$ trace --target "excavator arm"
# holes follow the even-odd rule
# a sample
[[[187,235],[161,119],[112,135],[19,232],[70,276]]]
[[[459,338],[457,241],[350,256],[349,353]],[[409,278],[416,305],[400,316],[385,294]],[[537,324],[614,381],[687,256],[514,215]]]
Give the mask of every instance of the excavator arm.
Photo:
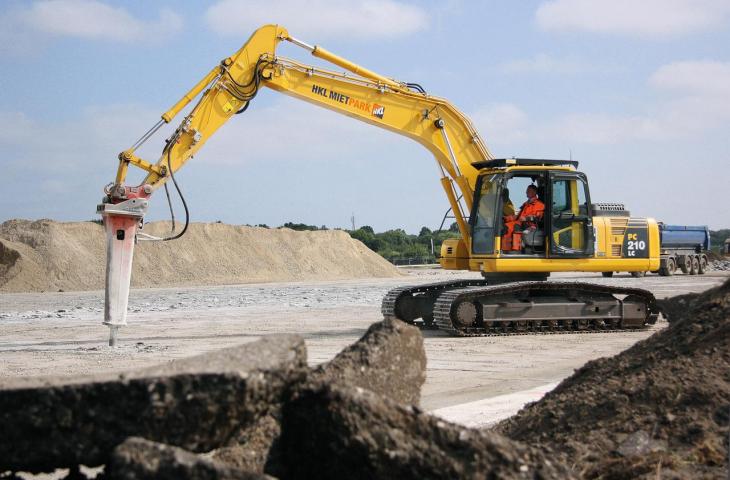
[[[105,321],[112,329],[111,344],[119,326],[125,325],[133,251],[137,230],[146,211],[149,198],[154,190],[165,184],[205,143],[232,116],[246,109],[260,89],[265,87],[411,138],[426,147],[436,159],[441,182],[464,240],[468,246],[470,237],[465,219],[469,216],[478,171],[471,163],[492,159],[491,155],[468,118],[446,100],[428,95],[419,86],[396,81],[357,65],[318,46],[313,46],[292,37],[284,27],[267,24],[256,31],[241,49],[215,67],[161,117],[160,121],[130,148],[120,154],[116,179],[106,190],[107,196],[97,210],[103,216],[107,235],[107,264]],[[183,119],[168,141],[158,161],[153,164],[137,156],[135,151],[163,125],[170,122],[201,93],[200,100]],[[349,73],[324,70],[276,55],[277,46],[283,40],[308,50],[312,55],[344,69]],[[134,187],[124,185],[130,164],[148,172],[141,185]]]

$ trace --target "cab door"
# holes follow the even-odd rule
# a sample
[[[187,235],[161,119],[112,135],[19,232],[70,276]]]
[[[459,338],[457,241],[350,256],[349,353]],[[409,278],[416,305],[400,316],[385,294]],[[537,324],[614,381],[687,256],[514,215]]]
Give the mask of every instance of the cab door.
[[[592,216],[587,179],[582,173],[564,172],[549,172],[549,197],[546,229],[548,233],[547,238],[551,258],[580,258],[593,256],[594,250],[595,233],[592,222]]]

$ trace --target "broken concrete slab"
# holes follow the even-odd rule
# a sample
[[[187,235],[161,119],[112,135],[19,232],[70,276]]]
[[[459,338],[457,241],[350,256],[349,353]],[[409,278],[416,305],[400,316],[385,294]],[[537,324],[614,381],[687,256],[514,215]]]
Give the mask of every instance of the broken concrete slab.
[[[426,359],[422,336],[418,328],[395,319],[387,319],[372,325],[359,340],[342,351],[331,361],[315,368],[310,376],[314,382],[334,383],[364,388],[401,403],[418,405],[420,399],[421,387],[425,381]]]
[[[362,387],[406,404],[418,404],[421,387],[425,380],[426,357],[421,334],[418,329],[398,320],[386,320],[372,325],[359,340],[346,348],[331,361],[313,369],[308,379],[312,383],[334,383]],[[235,445],[223,447],[210,453],[212,458],[236,467],[256,472],[263,472],[267,463],[274,465],[280,463],[281,452],[278,443],[280,431],[280,411],[275,411],[242,431]]]
[[[249,480],[272,479],[265,475],[254,473],[228,466],[177,447],[154,442],[136,437],[131,437],[115,448],[105,470],[105,478],[112,480]]]
[[[257,473],[263,473],[268,460],[278,462],[279,449],[274,446],[278,439],[281,431],[280,422],[280,412],[278,411],[260,417],[250,426],[241,431],[234,445],[221,447],[208,453],[207,457],[236,468]]]
[[[169,364],[126,374],[82,377],[73,379],[61,378],[13,379],[0,386],[0,424],[5,432],[0,438],[0,470],[40,472],[81,464],[91,466],[105,463],[114,447],[130,436],[139,436],[198,452],[204,452],[229,444],[242,429],[281,404],[292,385],[302,381],[306,374],[306,351],[302,338],[291,335],[277,335],[263,338],[255,342],[173,362]]]
[[[304,387],[283,409],[281,445],[284,461],[278,466],[281,470],[273,469],[267,473],[284,478],[383,478],[413,479],[432,478],[491,478],[510,479],[571,478],[571,474],[565,466],[547,458],[547,453],[510,440],[498,434],[480,431],[454,425],[422,412],[417,407],[403,406],[363,389],[321,384]]]

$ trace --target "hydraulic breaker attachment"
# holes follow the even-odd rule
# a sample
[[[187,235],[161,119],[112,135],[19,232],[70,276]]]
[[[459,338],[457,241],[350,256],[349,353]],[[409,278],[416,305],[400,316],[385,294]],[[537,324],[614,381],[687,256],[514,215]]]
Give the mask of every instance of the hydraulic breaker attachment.
[[[120,187],[125,189],[124,199],[118,203],[102,203],[97,206],[97,212],[102,216],[106,234],[107,261],[106,266],[104,324],[110,327],[109,345],[115,347],[118,329],[127,324],[126,319],[130,285],[133,256],[137,231],[148,209],[148,199],[152,190],[148,185],[140,188]]]

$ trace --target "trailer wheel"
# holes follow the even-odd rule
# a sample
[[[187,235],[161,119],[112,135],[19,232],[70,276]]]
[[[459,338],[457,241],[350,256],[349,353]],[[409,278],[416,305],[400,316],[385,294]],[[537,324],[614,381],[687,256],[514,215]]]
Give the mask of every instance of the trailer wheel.
[[[680,257],[679,267],[684,274],[691,274],[691,257],[687,255],[683,255],[685,256]]]
[[[690,275],[694,275],[698,273],[699,271],[699,261],[697,256],[692,256],[691,259],[691,264]]]
[[[662,262],[663,264],[658,271],[659,275],[664,276],[669,276],[673,275],[673,274],[676,269],[676,264],[674,259],[675,258],[671,257],[666,259],[666,262]]]
[[[708,261],[706,256],[705,255],[701,255],[699,259],[699,265],[698,274],[705,274],[705,273],[707,269]]]
[[[602,272],[602,276],[606,278],[610,278],[612,277],[614,272],[612,271],[608,272]]]
[[[635,272],[630,272],[631,276],[635,278],[640,278],[645,277],[646,273],[645,271],[633,271]]]

